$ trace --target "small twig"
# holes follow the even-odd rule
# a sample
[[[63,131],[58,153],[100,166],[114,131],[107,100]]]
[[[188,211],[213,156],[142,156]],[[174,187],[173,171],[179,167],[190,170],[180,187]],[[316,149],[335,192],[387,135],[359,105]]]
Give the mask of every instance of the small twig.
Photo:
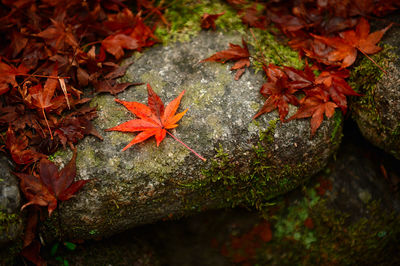
[[[202,160],[205,161],[207,160],[192,149],[189,147],[175,136],[168,131],[166,131],[167,133],[177,141],[183,145],[198,157]]]

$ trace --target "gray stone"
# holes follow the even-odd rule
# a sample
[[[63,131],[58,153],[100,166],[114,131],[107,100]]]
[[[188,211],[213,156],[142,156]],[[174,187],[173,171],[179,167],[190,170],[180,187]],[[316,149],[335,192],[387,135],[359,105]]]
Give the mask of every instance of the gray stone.
[[[380,45],[388,45],[386,51],[390,51],[391,54],[388,59],[383,55],[387,52],[382,52],[374,57],[378,62],[388,73],[384,74],[365,57],[359,65],[355,69],[359,72],[354,75],[354,82],[364,96],[354,100],[352,105],[353,117],[357,123],[364,137],[373,144],[400,159],[400,29],[397,27],[392,27],[384,36]],[[384,21],[393,21],[399,23],[400,21],[399,12]]]
[[[208,160],[204,163],[169,135],[157,148],[154,138],[136,145],[125,151],[121,151],[133,138],[135,134],[103,131],[134,118],[122,105],[116,103],[111,95],[97,95],[91,104],[98,105],[99,117],[93,122],[104,138],[103,142],[91,137],[85,138],[78,146],[77,170],[79,179],[92,179],[74,199],[61,204],[60,213],[64,237],[84,239],[108,236],[132,227],[171,217],[178,217],[195,211],[242,204],[260,207],[266,200],[291,190],[324,167],[328,159],[337,147],[341,137],[341,115],[323,122],[314,137],[310,138],[310,119],[303,119],[281,124],[276,111],[263,115],[254,122],[252,118],[265,100],[258,91],[264,81],[262,74],[248,69],[239,81],[235,81],[230,70],[231,64],[198,63],[203,59],[220,50],[226,49],[229,42],[241,44],[241,36],[225,36],[220,33],[202,33],[190,42],[152,48],[139,57],[129,69],[124,80],[129,81],[149,83],[166,104],[176,97],[182,90],[186,90],[179,110],[190,109],[172,133]],[[118,99],[147,103],[146,85],[131,88],[118,95]],[[43,231],[48,238],[53,238],[59,231],[55,212]],[[57,163],[66,164],[72,153],[62,151],[54,158]],[[289,116],[297,110],[291,107]]]
[[[5,156],[0,156],[0,247],[14,240],[20,236],[23,230],[23,226],[20,211],[20,195],[18,181],[16,177],[11,174],[11,168],[9,162]]]

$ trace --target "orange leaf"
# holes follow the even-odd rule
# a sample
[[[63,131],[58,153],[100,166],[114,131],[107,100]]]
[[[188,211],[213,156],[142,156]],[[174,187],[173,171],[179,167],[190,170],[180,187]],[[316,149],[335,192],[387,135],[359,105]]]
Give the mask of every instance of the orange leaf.
[[[127,102],[116,99],[115,101],[124,105],[128,110],[136,115],[140,119],[134,119],[106,130],[109,131],[134,132],[141,131],[123,150],[124,151],[133,145],[142,142],[150,137],[155,136],[158,146],[165,137],[167,132],[166,130],[174,128],[178,126],[176,123],[183,117],[187,110],[175,115],[180,103],[182,97],[185,91],[182,91],[180,95],[172,101],[165,107],[159,96],[155,93],[149,84],[147,84],[148,98],[148,106],[137,102]]]

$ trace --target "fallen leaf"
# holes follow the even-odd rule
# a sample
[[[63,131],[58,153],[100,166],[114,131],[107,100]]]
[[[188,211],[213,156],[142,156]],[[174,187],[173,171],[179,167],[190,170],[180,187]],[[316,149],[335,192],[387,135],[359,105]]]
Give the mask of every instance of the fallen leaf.
[[[332,62],[341,62],[341,68],[345,68],[353,64],[356,58],[357,54],[357,49],[365,55],[373,54],[379,52],[382,48],[376,45],[380,40],[384,34],[393,24],[389,25],[383,29],[370,34],[370,26],[367,20],[362,17],[356,27],[356,30],[350,30],[339,33],[339,37],[326,37],[310,34],[315,38],[321,41],[334,48],[335,50],[329,53],[328,60]]]
[[[224,63],[229,60],[236,61],[236,63],[232,66],[231,70],[236,70],[243,69],[247,66],[248,68],[250,65],[250,61],[249,59],[250,55],[248,50],[247,43],[246,43],[243,38],[242,41],[243,47],[231,43],[229,44],[230,48],[229,49],[218,52],[210,57],[202,60],[199,62],[219,62]],[[237,71],[241,74],[235,76],[235,80],[238,80],[240,77],[244,72],[245,71]]]
[[[116,99],[114,100],[117,102],[124,105],[129,111],[136,115],[139,119],[132,120],[106,130],[107,131],[136,132],[141,131],[123,150],[124,151],[133,145],[141,142],[153,136],[155,136],[158,146],[165,137],[167,133],[167,129],[172,129],[177,127],[177,123],[183,116],[186,113],[187,109],[181,113],[175,114],[179,106],[182,97],[185,91],[182,91],[180,95],[172,101],[165,107],[158,95],[154,92],[149,84],[147,84],[148,98],[148,106],[137,102],[129,102]]]
[[[289,86],[289,82],[287,74],[283,70],[278,67],[274,65],[270,64],[267,68],[263,68],[268,77],[268,82],[264,83],[261,88],[260,92],[263,96],[267,98],[263,106],[254,117],[254,119],[261,115],[272,111],[278,109],[280,120],[283,122],[289,111],[289,103],[295,105],[299,104],[297,97],[293,94],[297,91],[297,88]]]
[[[325,91],[320,88],[317,88],[310,92],[309,91],[309,96],[304,97],[300,102],[301,105],[295,114],[286,121],[291,121],[289,120],[311,117],[311,136],[313,136],[321,124],[324,118],[324,113],[329,119],[334,115],[335,110],[338,106],[333,102],[330,101],[328,92]]]
[[[21,180],[20,185],[21,189],[28,200],[28,202],[22,206],[21,210],[30,205],[47,206],[49,215],[49,217],[57,207],[58,201],[66,201],[73,197],[89,180],[81,180],[74,182],[74,179],[76,175],[76,159],[77,153],[74,149],[73,155],[69,163],[64,168],[59,171],[56,165],[52,162],[43,158],[39,164],[39,172],[40,178],[29,174],[21,173],[14,173]]]
[[[216,27],[215,20],[219,18],[218,17],[222,16],[225,12],[221,12],[223,13],[213,14],[204,13],[201,18],[201,28],[206,29],[213,28],[211,29],[216,30]]]

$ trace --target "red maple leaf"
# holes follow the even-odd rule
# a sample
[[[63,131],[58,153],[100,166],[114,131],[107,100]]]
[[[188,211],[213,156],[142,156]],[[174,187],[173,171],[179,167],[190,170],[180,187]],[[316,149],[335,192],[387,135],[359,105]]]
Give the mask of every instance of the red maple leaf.
[[[218,17],[222,16],[225,12],[221,12],[223,13],[214,14],[210,14],[206,13],[205,12],[201,18],[201,28],[206,29],[213,28],[211,29],[216,30],[216,26],[215,21]]]
[[[249,59],[250,55],[248,50],[247,43],[246,43],[243,38],[242,41],[243,47],[231,43],[229,44],[230,48],[226,50],[220,51],[216,53],[210,57],[205,59],[199,62],[208,62],[206,61],[214,62],[218,62],[225,63],[225,62],[230,60],[234,61],[238,61],[232,66],[231,70],[238,70],[235,75],[235,80],[238,80],[243,73],[244,73],[246,65],[248,68],[250,65],[250,61]]]
[[[313,136],[319,127],[323,120],[325,114],[328,119],[332,117],[334,113],[336,108],[338,107],[335,103],[330,101],[328,92],[318,87],[308,91],[307,96],[303,98],[300,102],[301,106],[300,107],[295,114],[285,121],[291,121],[289,120],[311,117],[311,136]]]
[[[144,47],[149,47],[156,43],[156,38],[153,34],[152,30],[147,26],[143,22],[141,18],[137,15],[135,22],[135,26],[131,28],[121,31],[115,34],[111,35],[106,38],[101,42],[102,46],[106,51],[115,56],[116,59],[120,59],[124,54],[123,49],[135,50],[139,50]]]
[[[383,36],[386,31],[393,25],[391,24],[383,29],[370,34],[370,26],[367,20],[362,17],[357,25],[355,30],[350,30],[339,33],[339,37],[326,37],[310,34],[315,38],[322,41],[328,45],[336,49],[328,54],[328,60],[332,62],[341,62],[341,68],[347,67],[353,64],[356,58],[358,49],[361,52],[369,58],[368,54],[373,54],[379,52],[382,48],[376,45],[380,40]]]
[[[263,106],[254,117],[254,119],[261,115],[265,113],[271,112],[277,108],[279,112],[280,120],[284,122],[284,119],[287,115],[289,111],[289,103],[295,105],[299,104],[298,100],[294,94],[298,89],[294,87],[290,87],[287,74],[278,67],[274,65],[270,64],[267,68],[263,68],[269,78],[268,82],[263,84],[260,90],[260,92],[263,96],[267,98]]]
[[[124,105],[129,111],[136,115],[140,119],[134,119],[105,130],[108,131],[133,132],[142,131],[122,150],[124,151],[133,145],[141,142],[153,136],[155,137],[158,146],[165,137],[167,133],[172,137],[194,153],[201,159],[205,161],[206,160],[195,152],[169,132],[168,129],[172,129],[178,126],[177,122],[184,116],[188,109],[187,109],[180,113],[175,114],[179,106],[182,97],[185,91],[182,91],[179,96],[172,101],[165,107],[161,99],[153,90],[149,84],[147,84],[148,98],[148,106],[138,102],[129,102],[116,99],[114,100],[117,102]]]
[[[20,208],[23,209],[31,204],[42,206],[47,206],[49,215],[57,208],[58,201],[65,201],[71,199],[89,180],[81,180],[74,182],[74,179],[76,175],[76,158],[77,154],[75,149],[73,155],[69,163],[64,168],[59,171],[56,165],[52,162],[46,159],[41,159],[39,166],[39,177],[23,173],[15,173],[16,176],[20,178],[21,181],[20,186],[24,194],[29,201]]]
[[[341,108],[344,115],[347,110],[347,101],[346,96],[362,96],[354,91],[344,79],[349,77],[349,72],[346,68],[345,70],[338,70],[324,71],[316,78],[315,83],[318,84],[323,84],[328,92],[333,101]]]

